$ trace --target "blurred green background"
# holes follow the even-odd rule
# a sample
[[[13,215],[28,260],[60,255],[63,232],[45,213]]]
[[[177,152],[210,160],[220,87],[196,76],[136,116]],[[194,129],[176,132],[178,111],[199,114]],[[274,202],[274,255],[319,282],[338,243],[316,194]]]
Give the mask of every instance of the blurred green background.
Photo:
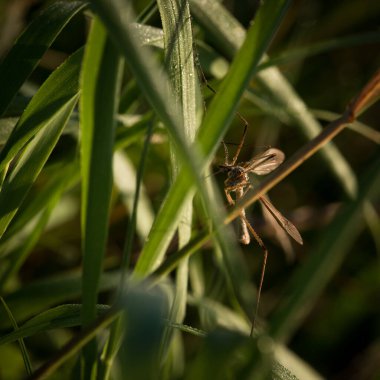
[[[325,125],[331,114],[339,115],[380,66],[380,2],[371,0],[353,1],[300,0],[292,2],[268,53],[305,103]],[[376,200],[372,229],[365,228],[351,247],[343,263],[287,346],[323,376],[329,379],[380,379],[380,264],[379,199]],[[311,249],[317,245],[322,234],[328,229],[339,208],[349,197],[320,156],[316,154],[270,192],[271,201],[297,226],[303,237],[304,245],[290,247],[287,253],[273,237],[273,232],[264,221],[258,206],[249,209],[248,216],[270,251],[260,309],[260,318],[267,319],[284,296],[284,286],[297,268],[306,260]],[[37,281],[53,276],[79,275],[81,266],[80,189],[77,185],[63,196],[48,225],[19,271],[8,285],[5,294],[10,294],[13,305],[17,305],[17,291]],[[245,161],[269,145],[277,147],[290,156],[307,141],[292,123],[276,117],[275,102],[253,78],[250,92],[241,101],[239,112],[249,121],[248,136],[240,158]],[[75,17],[58,37],[22,89],[20,95],[8,110],[6,117],[18,117],[32,94],[63,60],[85,43],[88,27],[86,16],[82,13]],[[380,106],[378,102],[359,121],[371,128],[366,136],[348,128],[335,138],[334,142],[358,177],[379,157],[379,122]],[[170,185],[169,146],[166,134],[159,128],[155,131],[148,155],[144,179],[147,201],[154,212],[158,210]],[[21,31],[49,1],[0,1],[0,57],[4,57]],[[211,85],[217,89],[228,63],[223,48],[194,18],[194,35],[202,68]],[[110,271],[119,267],[125,233],[129,220],[129,210],[125,206],[125,197],[131,199],[131,194],[124,194],[114,187],[105,268]],[[39,193],[50,174],[55,172],[54,161],[76,150],[77,121],[74,116],[49,160],[47,167],[28,196],[30,200]],[[25,341],[36,362],[44,360],[76,331],[68,329],[42,333]],[[207,279],[207,292],[221,301],[224,297],[223,282],[211,256],[212,246],[208,245],[196,254],[205,256],[203,264]],[[24,373],[16,346],[0,346],[0,372],[3,379],[18,378],[17,372]],[[244,27],[248,27],[259,1],[241,0],[222,2]],[[258,283],[262,254],[255,242],[243,249],[253,283]],[[130,115],[145,115],[150,107],[137,89],[128,111]],[[143,136],[138,136],[126,149],[129,160],[136,168],[142,151]],[[225,139],[232,151],[240,139],[242,131],[241,121],[236,117]],[[185,336],[186,355],[192,359],[200,343],[191,336]],[[189,306],[185,321],[187,325],[199,327],[199,319],[194,306]],[[65,302],[79,302],[79,283],[73,282],[72,295]],[[141,240],[135,236],[132,261],[135,262],[141,248]],[[112,301],[112,291],[105,285],[101,301],[106,304]],[[203,223],[199,203],[193,229]],[[216,171],[216,165],[223,162],[223,150],[219,149],[212,171]],[[158,12],[149,20],[152,26],[161,27]],[[144,0],[135,3],[137,15],[146,5]],[[203,85],[202,91],[207,103],[213,96]],[[168,251],[175,252],[178,241],[174,239]],[[224,176],[216,175],[222,193]],[[130,78],[130,73],[126,67],[125,78]],[[148,228],[146,220],[140,228]]]

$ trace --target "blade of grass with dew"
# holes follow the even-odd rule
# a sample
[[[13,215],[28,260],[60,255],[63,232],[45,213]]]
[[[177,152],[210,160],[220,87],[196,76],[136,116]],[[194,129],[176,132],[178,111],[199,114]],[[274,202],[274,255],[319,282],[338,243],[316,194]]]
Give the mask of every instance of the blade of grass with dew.
[[[192,30],[188,0],[158,0],[158,7],[160,14],[163,28],[165,61],[168,71],[175,102],[174,107],[178,106],[182,113],[184,132],[185,136],[189,143],[193,143],[195,138],[198,127],[196,92],[196,74],[194,66]],[[169,321],[173,323],[182,323],[185,317],[187,301],[188,283],[188,258],[184,258],[176,270],[176,283],[174,297],[169,316]],[[189,242],[191,236],[192,216],[192,196],[184,204],[178,227],[179,249]],[[169,351],[173,361],[183,360],[183,358],[176,358],[178,352],[172,343],[173,333],[172,328],[166,328],[161,346],[161,358],[165,357]],[[177,177],[181,164],[180,158],[176,156],[176,151],[172,148],[171,155],[173,181]],[[171,366],[171,360],[167,360],[167,365]],[[171,371],[168,367],[162,371]]]
[[[80,105],[81,135],[82,206],[81,216],[83,261],[82,301],[83,305],[82,314],[83,329],[92,323],[96,317],[96,308],[100,278],[108,234],[108,222],[112,185],[112,162],[114,138],[114,131],[116,124],[117,99],[119,90],[121,69],[121,62],[119,54],[107,35],[106,31],[99,19],[94,18],[86,47],[81,74],[81,83],[82,93]],[[95,340],[84,351],[84,371],[87,376],[95,373],[96,367],[97,349]]]
[[[300,129],[301,133],[309,139],[313,138],[322,130],[321,126],[309,111],[304,103],[294,90],[290,84],[277,68],[273,67],[256,74],[255,78],[276,102],[279,108],[283,108],[292,123]],[[219,3],[209,0],[190,0],[191,8],[194,15],[203,27],[209,33],[215,38],[222,49],[227,55],[231,59],[240,47],[245,37],[245,30],[235,18]],[[357,188],[357,182],[355,176],[347,162],[334,145],[330,144],[321,151],[322,156],[348,195],[355,196]]]
[[[141,45],[157,47],[161,49],[165,48],[164,47],[163,38],[164,37],[162,29],[157,28],[149,25],[139,24],[135,23],[132,27],[136,30],[139,41]]]
[[[27,146],[21,157],[4,182],[0,196],[0,236],[2,236],[19,208],[29,189],[41,170],[58,140],[78,100],[78,83],[79,69],[82,58],[82,53],[80,49],[70,57],[47,79],[28,106],[22,116],[18,125],[20,130],[33,128],[35,124],[39,124],[39,132]],[[56,99],[55,106],[51,108],[50,97]]]
[[[0,82],[2,85],[2,93],[0,99],[0,115],[2,115],[7,108],[21,86],[29,76],[37,65],[43,55],[51,45],[57,36],[73,17],[86,7],[85,3],[78,1],[69,2],[58,1],[46,8],[29,26],[18,39],[8,54],[0,64]],[[13,140],[9,147],[14,146]],[[1,161],[5,156],[1,155]]]
[[[22,337],[18,338],[18,339],[26,371],[29,376],[31,376],[33,371],[32,368],[31,361],[26,347],[24,341]],[[0,300],[13,326],[15,332],[17,332],[19,328],[17,322],[14,317],[10,309],[4,300],[3,297],[0,297]]]

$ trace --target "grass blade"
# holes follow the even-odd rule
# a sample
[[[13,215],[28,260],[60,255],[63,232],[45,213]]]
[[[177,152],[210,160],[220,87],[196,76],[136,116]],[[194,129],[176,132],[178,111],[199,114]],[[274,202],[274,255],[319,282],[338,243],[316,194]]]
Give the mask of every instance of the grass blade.
[[[0,65],[0,82],[2,85],[2,93],[0,99],[0,115],[2,115],[23,83],[29,76],[37,65],[43,55],[51,45],[57,36],[72,18],[86,6],[85,3],[78,1],[67,2],[57,1],[44,10],[29,26],[18,39],[13,47]]]
[[[78,96],[78,85],[79,69],[82,57],[82,51],[77,51],[49,77],[30,103],[22,116],[18,125],[11,135],[4,149],[9,145],[8,154],[3,154],[6,158],[2,165],[12,156],[18,152],[21,147],[37,130],[36,125],[38,126],[38,133],[28,145],[14,168],[5,180],[0,195],[0,237],[4,233],[8,225],[16,213],[32,184],[35,180],[48,158],[59,138],[63,129],[77,102]],[[50,102],[51,96],[56,100],[53,108]],[[60,92],[64,86],[66,91]]]
[[[93,322],[96,317],[96,308],[99,285],[106,245],[108,229],[108,218],[112,186],[112,164],[114,137],[114,131],[116,124],[117,97],[119,92],[121,62],[117,51],[107,36],[106,30],[98,19],[94,19],[86,47],[81,77],[82,96],[80,106],[81,130],[82,206],[82,248],[83,252],[82,311],[82,320],[84,328]],[[97,352],[95,340],[85,351],[85,373],[90,376],[96,363]]]
[[[32,374],[32,367],[28,352],[27,351],[25,344],[22,338],[20,337],[18,338],[20,347],[22,354],[23,359],[26,370],[29,376]],[[13,316],[11,311],[6,303],[2,297],[0,297],[0,300],[2,304],[5,309],[9,319],[11,320],[13,327],[16,333],[18,330],[18,326],[16,321]]]

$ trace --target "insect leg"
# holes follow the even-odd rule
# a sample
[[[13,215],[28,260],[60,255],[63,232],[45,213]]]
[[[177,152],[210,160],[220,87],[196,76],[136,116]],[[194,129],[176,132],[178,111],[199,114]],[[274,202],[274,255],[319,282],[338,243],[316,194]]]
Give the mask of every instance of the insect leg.
[[[237,149],[231,163],[231,165],[235,165],[239,155],[242,148],[243,147],[247,132],[248,124],[248,123],[243,116],[238,113],[237,114],[244,124],[244,129],[242,137]]]
[[[264,254],[262,266],[261,271],[260,280],[258,289],[256,305],[254,314],[253,316],[251,328],[250,335],[252,338],[255,327],[258,314],[260,299],[263,285],[266,266],[268,255],[268,251],[259,235],[258,235],[244,215],[241,214],[241,218],[243,218],[250,232],[257,242],[262,249]]]

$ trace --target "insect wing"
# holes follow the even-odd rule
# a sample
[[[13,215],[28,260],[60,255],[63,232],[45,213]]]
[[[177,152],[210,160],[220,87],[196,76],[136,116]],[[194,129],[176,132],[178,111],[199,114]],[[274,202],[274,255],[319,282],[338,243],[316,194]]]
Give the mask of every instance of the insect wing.
[[[244,166],[247,172],[249,171],[255,174],[260,175],[265,175],[271,172],[275,169],[284,161],[285,157],[284,153],[279,150],[274,148],[270,148],[264,152],[254,157]]]
[[[303,241],[301,236],[296,227],[278,211],[270,201],[264,197],[260,197],[259,199],[279,224],[295,241],[301,245],[303,244]]]

